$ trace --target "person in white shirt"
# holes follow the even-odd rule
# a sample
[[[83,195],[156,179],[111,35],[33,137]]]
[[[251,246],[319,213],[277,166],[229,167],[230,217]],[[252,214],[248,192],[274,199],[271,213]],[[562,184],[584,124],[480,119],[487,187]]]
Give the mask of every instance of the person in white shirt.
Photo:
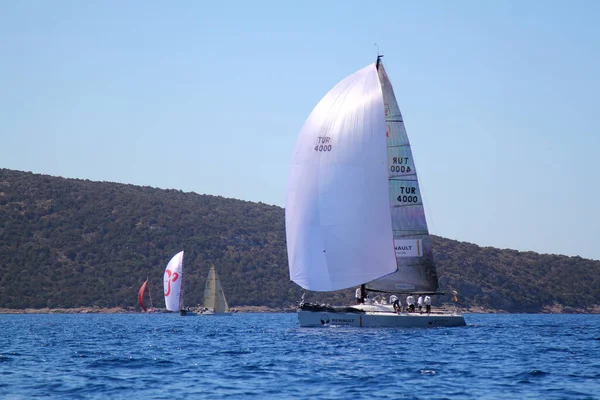
[[[412,295],[408,295],[406,300],[409,312],[413,312],[415,311],[414,298]]]
[[[356,299],[356,304],[364,304],[365,302],[365,298],[367,297],[366,292],[366,288],[364,283],[363,285],[362,285],[356,289],[355,295]]]
[[[424,304],[425,302],[426,312],[429,313],[430,313],[431,309],[431,300],[430,296],[426,295],[428,296],[425,296]]]
[[[419,312],[422,313],[422,309],[424,304],[424,300],[422,295],[421,294],[418,298],[417,303]]]
[[[390,303],[392,303],[394,308],[395,313],[396,312],[399,312],[401,307],[400,306],[398,297],[396,295],[392,294],[389,299]]]

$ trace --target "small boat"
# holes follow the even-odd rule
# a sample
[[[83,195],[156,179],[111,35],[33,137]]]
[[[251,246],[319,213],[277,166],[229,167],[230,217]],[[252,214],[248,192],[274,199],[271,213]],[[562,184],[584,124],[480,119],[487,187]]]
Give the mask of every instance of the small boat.
[[[149,281],[147,278],[146,280],[142,285],[139,290],[138,295],[138,302],[141,308],[144,312],[153,313],[157,311],[153,307],[151,294],[149,286]],[[145,306],[144,299],[145,292],[148,287],[148,291],[149,301],[150,307],[148,308]]]
[[[205,286],[203,302],[203,307],[200,311],[201,315],[231,315],[227,301],[221,284],[216,272],[214,265],[211,265]]]
[[[169,262],[165,270],[164,277],[164,292],[166,308],[168,311],[177,312],[182,316],[186,316],[195,315],[195,313],[188,308],[184,308],[184,284],[183,265],[184,251],[181,251],[174,256]]]
[[[288,260],[290,279],[306,290],[321,292],[337,291],[359,286],[363,297],[393,295],[419,296],[440,295],[436,268],[413,156],[401,113],[390,81],[379,55],[377,61],[343,79],[319,102],[303,126],[293,153],[286,199],[285,218]],[[362,303],[346,306],[332,306],[306,303],[302,300],[298,309],[299,325],[303,327],[342,325],[369,327],[435,327],[465,326],[464,316],[457,312],[405,312],[391,304]]]

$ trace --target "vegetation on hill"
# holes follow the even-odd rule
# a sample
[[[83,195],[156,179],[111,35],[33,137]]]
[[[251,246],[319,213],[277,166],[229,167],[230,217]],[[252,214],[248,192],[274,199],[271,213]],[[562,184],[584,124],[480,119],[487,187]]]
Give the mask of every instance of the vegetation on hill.
[[[214,196],[114,183],[60,178],[0,168],[0,308],[136,307],[137,290],[146,278],[150,278],[150,289],[155,305],[162,306],[162,276],[168,260],[180,250],[185,250],[186,304],[193,305],[201,301],[205,278],[211,263],[215,265],[231,306],[265,306],[273,308],[288,308],[297,303],[303,290],[289,280],[285,243],[284,210],[280,207]],[[441,289],[450,294],[453,288],[460,293],[460,306],[519,312],[539,312],[558,306],[565,310],[592,310],[600,304],[600,261],[579,258],[483,247],[434,236],[434,249]],[[331,293],[307,293],[307,300],[338,304],[353,301],[353,289]],[[448,295],[439,297],[438,303],[451,301]]]

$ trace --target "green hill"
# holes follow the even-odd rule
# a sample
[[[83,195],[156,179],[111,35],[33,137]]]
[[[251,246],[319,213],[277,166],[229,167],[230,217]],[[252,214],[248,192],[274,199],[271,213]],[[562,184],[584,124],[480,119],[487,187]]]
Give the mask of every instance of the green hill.
[[[114,183],[61,178],[4,169],[0,169],[0,308],[67,308],[88,306],[135,308],[137,290],[146,277],[150,278],[152,298],[162,307],[162,276],[168,260],[181,249],[185,250],[186,304],[195,304],[201,301],[205,278],[211,263],[216,266],[229,302],[231,306],[265,306],[273,308],[287,308],[297,303],[303,291],[289,280],[285,244],[284,211],[281,207],[214,196]],[[565,311],[591,311],[600,304],[600,261],[572,257],[503,250],[434,237],[434,250],[442,291],[459,290],[462,306],[518,312],[539,312],[557,306]],[[328,294],[308,293],[307,300],[339,304],[353,300],[353,289]],[[443,296],[437,301],[450,302],[449,296]]]

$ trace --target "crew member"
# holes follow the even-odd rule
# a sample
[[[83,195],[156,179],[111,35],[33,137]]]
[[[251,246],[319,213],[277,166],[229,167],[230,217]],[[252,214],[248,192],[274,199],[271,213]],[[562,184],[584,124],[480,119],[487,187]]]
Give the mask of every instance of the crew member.
[[[418,298],[417,303],[419,312],[422,313],[422,309],[424,304],[424,300],[422,295],[421,294]]]
[[[408,295],[406,300],[408,309],[409,312],[413,312],[415,311],[414,298],[412,295]]]
[[[394,294],[392,294],[389,299],[390,303],[392,303],[395,312],[400,312],[400,306],[398,297]]]
[[[426,295],[424,301],[427,313],[430,313],[431,309],[431,299],[429,295]]]

